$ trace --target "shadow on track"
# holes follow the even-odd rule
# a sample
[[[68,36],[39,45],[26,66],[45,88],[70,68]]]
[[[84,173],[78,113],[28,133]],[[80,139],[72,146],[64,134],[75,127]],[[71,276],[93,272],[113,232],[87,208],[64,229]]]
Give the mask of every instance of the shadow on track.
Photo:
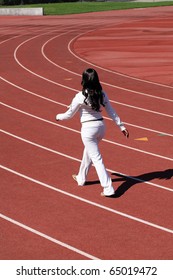
[[[173,169],[168,169],[164,171],[157,171],[144,174],[142,174],[138,176],[133,176],[129,177],[116,173],[112,173],[112,175],[117,175],[115,176],[121,177],[124,182],[119,186],[115,192],[114,198],[115,196],[116,198],[120,197],[133,186],[140,183],[152,181],[154,179],[166,180],[170,180],[173,176]]]
[[[162,171],[158,171],[142,174],[138,176],[127,176],[117,173],[113,173],[110,175],[114,175],[118,177],[119,178],[113,178],[112,181],[115,182],[119,181],[121,182],[123,181],[120,186],[116,189],[115,194],[110,198],[118,198],[120,197],[127,191],[132,187],[137,184],[151,181],[154,179],[166,180],[170,180],[173,176],[173,169],[169,169]],[[95,181],[87,181],[85,185],[88,185],[99,184],[101,183],[97,180]]]

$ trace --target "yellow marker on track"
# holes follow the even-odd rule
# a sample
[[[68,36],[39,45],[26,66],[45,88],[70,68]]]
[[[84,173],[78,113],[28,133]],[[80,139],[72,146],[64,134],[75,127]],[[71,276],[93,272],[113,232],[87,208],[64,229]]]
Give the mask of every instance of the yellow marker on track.
[[[72,80],[72,78],[65,78],[65,80]]]
[[[133,140],[144,141],[148,141],[148,138],[146,137],[142,137],[144,138],[139,138]]]

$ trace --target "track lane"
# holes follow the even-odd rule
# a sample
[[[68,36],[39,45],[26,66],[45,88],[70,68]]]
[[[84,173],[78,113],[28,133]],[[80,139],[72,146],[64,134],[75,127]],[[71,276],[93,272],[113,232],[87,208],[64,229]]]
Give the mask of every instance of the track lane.
[[[26,226],[26,225],[20,223],[4,215],[0,214],[1,235],[1,239],[3,244],[0,249],[0,253],[1,259],[6,260],[36,260],[34,259],[41,260],[54,260],[58,258],[60,260],[89,260],[81,254],[79,254],[69,249],[73,249],[68,247],[68,249],[64,248],[67,244],[60,245],[60,240],[54,240],[50,237],[45,235],[44,234]],[[64,247],[61,245],[65,245]]]
[[[91,197],[96,197],[96,199],[100,199],[101,198],[97,197],[98,193],[98,187],[96,184],[95,187],[90,189],[88,187],[87,192],[87,193],[89,192]],[[132,192],[131,191],[135,188],[132,188],[122,196],[121,197],[121,202],[123,197],[124,199],[126,194],[127,196],[128,194],[128,198],[130,198],[132,194]],[[24,103],[26,102],[20,101],[21,107],[21,109],[24,109],[26,105]],[[21,133],[21,128],[14,126],[14,132],[17,128],[17,131]],[[123,159],[122,166],[123,166],[126,159],[127,157],[128,159],[128,154],[125,155],[127,156]],[[23,124],[21,123],[23,126],[24,131],[22,133],[25,131],[24,126],[26,120],[24,117],[23,122]],[[149,166],[145,165],[147,166],[143,166],[142,169],[146,171]],[[38,102],[34,110],[36,110],[37,106],[41,105],[42,103]],[[106,149],[105,150],[107,149],[107,145],[102,144],[104,145],[102,146]],[[148,193],[148,191],[147,190],[146,195],[150,194],[151,188]],[[20,123],[19,118],[18,116],[17,119],[13,119],[19,121],[18,124]],[[105,200],[105,203],[114,203],[109,201],[109,202]],[[171,253],[169,250],[168,253],[169,257],[171,254]],[[124,206],[126,205],[127,207],[125,200],[124,201]],[[35,84],[37,83],[37,79],[35,79]],[[28,80],[29,82],[30,77],[28,75]],[[155,195],[153,195],[153,199],[155,199]],[[154,255],[154,252],[152,252],[151,255]],[[137,257],[139,257],[139,254],[136,254]],[[122,180],[122,178],[118,178],[120,177],[116,178]],[[166,253],[162,251],[163,255]],[[17,105],[19,105],[18,101],[16,104]],[[152,211],[151,206],[150,204],[150,207],[151,211]],[[30,87],[29,83],[28,83],[28,87]],[[25,101],[28,101],[26,97]],[[139,141],[138,144],[140,145],[142,145],[142,143],[139,144]],[[169,183],[168,180],[166,183],[170,184]],[[38,131],[40,130],[35,130],[35,132]],[[46,127],[43,127],[43,131],[44,129]],[[32,133],[34,134],[34,129]],[[20,159],[18,163],[20,164]],[[138,208],[138,213],[139,211],[139,206]],[[49,114],[50,113],[51,115],[51,112],[47,113]],[[140,186],[143,186],[141,183]],[[38,122],[38,126],[40,126],[39,124]],[[28,125],[28,129],[29,131],[29,127]],[[61,133],[62,133],[61,129],[60,132]],[[109,156],[109,152],[108,150],[108,154]],[[146,187],[146,183],[144,186]],[[68,83],[67,80],[66,83]],[[30,123],[28,122],[27,122],[28,124]],[[37,127],[36,125],[35,129]],[[44,135],[44,134],[45,133],[41,134]],[[64,137],[62,138],[66,137],[65,135]],[[106,159],[109,160],[109,158]],[[158,256],[161,257],[161,255]],[[33,86],[34,88],[34,83]],[[52,143],[54,146],[53,142]],[[117,156],[119,157],[118,154]],[[111,162],[110,165],[112,164]],[[154,165],[153,168],[155,167]],[[158,196],[158,191],[157,194]],[[142,249],[141,246],[140,248]],[[152,248],[154,249],[153,246]],[[112,252],[111,254],[113,255]],[[14,102],[16,102],[15,100]],[[66,135],[68,134],[64,134]],[[140,174],[142,174],[141,172]],[[132,186],[134,186],[133,184]],[[139,194],[141,194],[140,192]],[[158,216],[157,218],[159,218]],[[52,109],[52,106],[51,107]],[[63,134],[62,135],[63,137]],[[62,143],[61,144],[62,146]],[[121,158],[121,155],[120,156]],[[75,165],[76,167],[76,164]],[[123,179],[124,181],[124,178]],[[152,179],[153,181],[153,178]],[[129,182],[128,183],[129,185]],[[139,189],[138,190],[139,192]],[[133,202],[133,199],[132,200]],[[158,201],[157,202],[158,204]],[[161,208],[161,205],[160,206]],[[120,253],[120,250],[119,251]],[[156,253],[157,255],[157,252]]]
[[[44,60],[40,51],[41,47],[40,43],[40,39],[38,43],[34,41],[30,41],[31,45],[25,44],[23,45],[15,51],[15,58],[18,64],[26,70],[41,78],[50,80],[50,82],[54,83],[61,77],[57,74],[60,70],[62,73],[59,75],[62,75],[63,71],[63,70],[57,68],[59,64],[53,64],[51,71],[48,72],[47,67],[51,65],[44,62]],[[162,114],[168,116],[173,117],[172,112],[172,103],[170,99],[170,101],[158,99],[157,102],[151,102],[152,99],[148,96],[143,98],[140,94],[136,96],[136,95],[132,94],[131,98],[129,100],[129,91],[127,94],[126,90],[121,90],[118,89],[110,90],[110,85],[108,92],[109,92],[110,98],[113,98],[112,102],[114,103],[120,102],[126,106],[126,104],[133,107],[135,110],[135,107],[144,110],[148,110],[152,113],[158,114]],[[28,50],[33,49],[35,44],[39,47],[36,51],[36,56],[40,63],[40,72],[37,66],[37,73],[36,73],[31,69],[35,69],[37,61],[29,61],[26,59],[29,54]],[[67,77],[65,83],[68,79],[71,81],[73,80],[75,90],[75,84],[80,84],[79,81],[78,74],[76,80],[73,74],[70,73],[70,75],[65,73]],[[56,45],[56,52],[60,53],[63,51],[58,49],[58,40],[55,45]],[[140,108],[139,102],[145,104],[146,108]],[[63,41],[63,36],[61,36],[61,40],[62,46],[67,45]],[[66,34],[67,38],[69,39],[70,34]],[[52,52],[55,48],[49,47]],[[43,76],[46,71],[47,73],[46,77]],[[66,59],[66,63],[70,61]],[[63,58],[60,59],[64,62]],[[164,111],[166,107],[166,112]],[[74,81],[77,80],[77,82]],[[59,55],[58,58],[59,60]],[[116,100],[115,98],[116,95]],[[124,92],[125,91],[125,95]]]
[[[14,138],[9,135],[4,134],[0,137],[4,139],[1,153],[3,165],[7,166],[10,168],[19,170],[25,174],[31,174],[28,176],[33,176],[39,179],[41,174],[41,179],[46,181],[51,184],[55,185],[62,180],[62,184],[64,188],[71,192],[71,185],[75,185],[70,175],[69,176],[65,175],[67,170],[68,162],[70,159],[48,151],[39,148]],[[158,213],[150,216],[152,219],[161,220],[160,209],[163,202],[162,189],[159,197],[159,189],[148,186],[141,182],[141,183],[119,177],[113,177],[115,180],[115,188],[120,187],[120,193],[124,188],[125,194],[121,196],[119,206],[123,208],[123,200],[127,202],[128,200],[128,211],[138,214],[139,207],[147,204],[147,210],[154,205],[150,203],[149,199],[146,203],[145,197],[155,198],[157,192],[158,205],[154,207]],[[80,159],[81,149],[76,146],[69,147],[69,141],[64,139],[63,147],[66,147],[66,153],[73,157],[78,153]],[[156,171],[154,168],[153,175],[150,169],[150,174],[143,175],[146,180],[154,180],[159,183],[160,179],[156,176],[161,176],[163,171],[163,180],[164,178],[164,170],[161,168],[156,175]],[[171,195],[168,191],[165,194],[165,199],[167,199],[167,207],[170,199],[170,206],[164,210],[162,210],[163,216],[163,221],[165,224],[165,214],[168,218],[171,215],[166,215],[167,211],[172,211],[171,206],[172,204]],[[79,162],[72,160],[71,167],[74,171],[70,173],[74,173],[78,168]],[[111,157],[111,151],[107,150],[105,157],[106,164]],[[92,188],[85,187],[84,190],[86,195],[92,195]],[[101,192],[101,187],[98,188],[99,181],[96,185],[94,183],[93,188],[97,191],[97,195],[99,198],[99,188]],[[116,167],[121,166],[122,162],[116,162]],[[67,149],[75,151],[74,155]],[[140,186],[140,188],[136,190],[136,186]],[[111,166],[113,166],[112,158],[111,160]],[[62,153],[64,149],[58,151]],[[23,161],[28,164],[23,165]],[[142,179],[142,175],[138,178]],[[64,182],[63,178],[67,178]],[[96,174],[94,179],[97,179]],[[140,201],[137,204],[136,200]],[[151,213],[149,211],[149,218]],[[54,139],[57,143],[58,140]],[[9,153],[10,155],[10,162],[9,159]],[[146,211],[144,215],[147,215]],[[57,147],[59,146],[58,142]],[[114,164],[115,166],[115,159]]]
[[[173,39],[173,35],[171,27],[172,25],[172,17],[165,19],[159,18],[155,19],[154,17],[149,15],[147,19],[141,19],[138,23],[134,22],[124,23],[117,26],[115,25],[101,29],[97,32],[92,32],[86,37],[81,37],[75,42],[74,47],[79,56],[100,66],[100,67],[119,72],[119,75],[133,79],[140,80],[140,78],[144,80],[148,83],[158,84],[164,88],[173,88],[172,80],[170,75],[172,67],[172,58],[171,47]],[[86,46],[85,41],[89,44]],[[97,49],[97,56],[96,53],[96,47]],[[105,34],[103,38],[102,34]]]
[[[169,259],[171,255],[170,244],[172,238],[171,234],[156,230],[145,225],[142,226],[145,232],[145,237],[141,229],[141,225],[135,223],[135,227],[133,226],[134,221],[118,216],[113,213],[105,211],[107,209],[94,208],[94,212],[92,205],[81,202],[77,200],[69,201],[69,198],[48,191],[42,187],[42,185],[29,182],[29,186],[26,180],[20,179],[20,186],[15,184],[16,180],[12,179],[14,175],[8,174],[8,178],[11,179],[10,182],[14,182],[12,190],[10,187],[11,196],[8,197],[10,201],[5,206],[4,211],[13,218],[17,219],[28,226],[34,227],[38,230],[40,229],[53,238],[59,238],[63,236],[63,241],[67,243],[78,245],[81,249],[96,253],[103,259],[147,259],[155,259],[156,254],[161,259],[167,258]],[[122,247],[122,233],[126,234],[126,242],[127,248]],[[97,234],[93,234],[99,231],[99,240],[102,240],[102,247],[95,241],[98,240]],[[103,223],[109,218],[106,228],[103,228]],[[149,249],[146,245],[152,239],[152,244]],[[159,240],[160,248],[155,244],[154,240]],[[62,207],[62,203],[69,210],[65,211]],[[8,193],[8,188],[5,184],[4,188]],[[164,236],[167,240],[167,244],[165,244]],[[111,244],[115,244],[117,246],[110,247]],[[30,193],[30,188],[34,188],[34,189]],[[57,202],[61,199],[61,205]],[[75,212],[77,207],[80,211]],[[17,199],[19,203],[15,203]],[[35,215],[35,211],[37,211],[37,215]],[[75,235],[77,231],[79,235]],[[105,240],[105,232],[107,237]],[[121,234],[118,233],[120,229]],[[23,190],[23,184],[25,187]],[[52,218],[50,219],[50,214]],[[80,235],[80,240],[78,237]]]
[[[170,107],[170,111],[171,109],[173,107]],[[164,107],[163,105],[162,107]]]
[[[49,102],[50,102],[61,105],[64,107],[68,106],[70,103],[72,99],[72,96],[68,94],[66,90],[63,89],[67,87],[62,85],[62,87],[60,91],[58,91],[56,87],[53,91],[53,89],[50,90],[50,86],[48,93],[44,94],[44,90],[46,90],[46,83],[42,90],[40,94],[37,92],[28,90],[28,89],[21,87],[1,77],[1,85],[2,89],[5,94],[13,89],[9,88],[7,91],[7,85],[10,86],[14,87],[14,89],[18,89],[18,93],[22,91],[25,93],[28,93],[39,98],[46,100]],[[173,135],[169,133],[160,129],[158,130],[149,128],[142,126],[139,125],[141,124],[133,124],[126,121],[124,122],[129,126],[135,127],[141,129],[145,129],[143,130],[154,132],[160,134],[166,134],[167,136],[171,136]],[[61,102],[56,101],[57,97],[57,93],[58,93],[58,97],[62,98],[64,103],[64,99],[68,103],[64,104],[60,99]],[[38,92],[38,84],[38,83],[35,83],[35,86]],[[73,91],[72,88],[69,88],[69,89]],[[52,84],[51,87],[52,89]]]
[[[148,153],[154,156],[162,158],[166,158],[172,161],[170,150],[170,146],[172,145],[172,137],[166,136],[168,135],[159,136],[159,132],[158,134],[152,133],[148,133],[144,135],[149,137],[147,143],[143,143],[143,141],[139,141],[135,140],[143,136],[144,138],[143,132],[139,129],[131,129],[131,134],[130,139],[126,139],[122,137],[122,135],[119,130],[113,122],[106,120],[107,126],[107,132],[105,140],[108,143],[124,147],[124,148],[138,151],[140,153]],[[40,120],[49,122],[54,125],[61,126],[65,128],[68,127],[80,133],[80,123],[77,114],[73,119],[69,121],[63,122],[58,122],[60,123],[55,122],[55,115],[62,110],[60,105],[51,103],[48,107],[47,101],[43,100],[35,102],[31,96],[26,96],[20,100],[16,100],[17,94],[16,94],[14,100],[8,93],[4,95],[3,99],[6,103],[2,102],[3,107],[5,107],[21,113],[21,117],[27,114],[34,118],[41,118]],[[164,152],[162,155],[159,151],[162,146],[164,148]],[[16,102],[16,107],[10,106],[11,102],[14,106]],[[32,102],[32,108],[30,105]],[[66,109],[64,107],[63,111]]]
[[[163,186],[159,184],[150,182],[151,181],[157,179],[162,180],[160,179],[170,180],[173,174],[172,175],[173,170],[171,168],[166,168],[168,169],[164,170],[161,169],[157,171],[156,170],[152,172],[151,169],[149,173],[143,174],[136,176],[130,176],[119,171],[111,169],[106,169],[114,175],[121,177],[122,178],[117,180],[118,181],[128,181],[129,179],[130,186],[134,185],[138,183],[143,183],[165,190],[169,191],[173,191],[170,187],[170,185],[168,181],[167,184],[164,181],[165,186]],[[31,141],[25,138],[18,136],[13,133],[8,132],[10,131],[1,130],[1,134],[2,133],[11,137],[19,140],[34,146],[55,154],[55,155],[59,155],[73,160],[78,162],[82,161],[80,159],[62,152],[56,150],[52,148],[36,142]],[[169,186],[167,188],[166,185],[167,185]],[[45,143],[48,144],[48,142]],[[116,180],[112,180],[115,181],[117,181]]]

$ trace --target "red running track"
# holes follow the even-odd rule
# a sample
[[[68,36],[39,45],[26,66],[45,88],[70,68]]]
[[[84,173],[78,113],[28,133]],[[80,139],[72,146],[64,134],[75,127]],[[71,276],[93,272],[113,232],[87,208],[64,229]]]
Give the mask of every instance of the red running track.
[[[1,106],[1,205],[0,214],[1,234],[0,259],[57,259],[62,260],[79,259],[117,259],[124,260],[149,259],[160,260],[173,258],[173,206],[172,202],[173,192],[173,97],[173,59],[172,55],[173,33],[172,7],[164,7],[124,11],[115,11],[78,15],[47,17],[1,17],[0,36],[0,46],[1,62],[0,66]],[[87,186],[78,188],[70,176],[78,170],[83,148],[80,137],[80,123],[77,115],[70,121],[56,123],[55,114],[65,111],[74,95],[80,88],[81,72],[88,67],[93,67],[98,71],[103,87],[108,93],[112,104],[130,131],[130,139],[125,139],[108,117],[104,115],[107,126],[107,134],[100,146],[106,166],[111,175],[118,196],[111,199],[100,197],[101,189],[94,168],[90,172]],[[139,138],[147,138],[148,141],[135,140]]]

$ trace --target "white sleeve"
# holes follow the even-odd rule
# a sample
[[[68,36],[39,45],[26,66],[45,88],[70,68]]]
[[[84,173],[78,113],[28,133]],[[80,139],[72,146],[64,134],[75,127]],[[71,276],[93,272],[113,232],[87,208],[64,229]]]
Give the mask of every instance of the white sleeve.
[[[121,131],[122,131],[126,129],[124,125],[121,121],[119,117],[114,109],[111,105],[108,97],[106,93],[104,91],[103,95],[104,93],[104,101],[105,109],[108,115],[117,125],[117,127],[118,125]]]
[[[79,109],[81,105],[80,100],[78,97],[77,93],[76,95],[73,99],[70,106],[69,107],[69,108],[65,113],[59,114],[56,115],[56,120],[67,120],[73,117],[75,114]]]

